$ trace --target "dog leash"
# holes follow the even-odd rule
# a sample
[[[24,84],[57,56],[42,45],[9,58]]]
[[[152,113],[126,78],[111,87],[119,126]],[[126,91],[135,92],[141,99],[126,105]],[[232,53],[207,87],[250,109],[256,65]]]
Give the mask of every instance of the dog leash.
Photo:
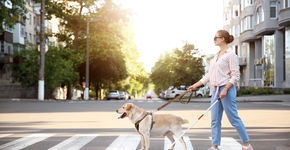
[[[177,100],[182,104],[188,104],[190,101],[192,97],[193,93],[193,91],[191,93],[187,101],[184,102],[182,99],[188,92],[189,91],[185,91],[185,92],[180,95],[179,95],[173,99],[169,100],[166,104],[164,104],[161,106],[157,108],[157,112],[158,111],[162,109],[171,103]],[[198,90],[193,90],[195,91],[196,91]]]

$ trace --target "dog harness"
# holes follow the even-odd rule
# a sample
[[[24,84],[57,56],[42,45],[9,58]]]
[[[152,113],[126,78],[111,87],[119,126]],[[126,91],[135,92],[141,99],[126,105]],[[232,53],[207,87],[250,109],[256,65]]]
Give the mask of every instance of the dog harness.
[[[153,121],[153,117],[152,112],[148,113],[147,111],[146,115],[145,115],[139,120],[135,123],[135,127],[138,132],[139,132],[139,125],[142,120],[143,122],[143,118],[144,120],[146,116],[147,117],[149,115],[151,115],[151,119],[152,117],[151,122],[151,126],[150,130],[152,130],[153,126],[153,124],[156,122]]]

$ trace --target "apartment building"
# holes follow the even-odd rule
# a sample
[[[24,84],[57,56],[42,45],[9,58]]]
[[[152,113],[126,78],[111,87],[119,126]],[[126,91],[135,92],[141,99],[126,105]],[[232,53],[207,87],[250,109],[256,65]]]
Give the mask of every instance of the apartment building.
[[[32,0],[25,0],[26,4],[25,4],[27,11],[25,20],[24,17],[17,16],[13,16],[16,21],[16,23],[12,29],[5,27],[4,33],[0,35],[0,97],[25,97],[24,95],[30,95],[26,97],[32,97],[30,96],[33,95],[34,89],[25,88],[18,86],[21,84],[16,83],[12,83],[12,79],[11,75],[10,64],[14,62],[12,56],[15,51],[19,51],[24,48],[28,49],[35,46],[39,46],[40,42],[39,38],[40,26],[40,3],[36,3]],[[51,32],[53,27],[58,28],[57,20],[45,20],[45,32]],[[56,46],[57,42],[56,37],[48,37],[46,40],[46,49],[50,45]],[[5,2],[5,6],[8,8],[12,7],[12,3],[8,3],[7,7]],[[10,91],[14,92],[16,88],[18,92],[11,95]],[[58,29],[54,29],[55,32],[58,32]],[[4,1],[9,2],[11,1]]]
[[[228,46],[231,46],[239,57],[239,60],[241,75],[239,86],[244,87],[262,87],[285,88],[290,88],[290,0],[224,0],[224,8],[223,12],[224,18],[224,29],[230,32],[236,39]]]

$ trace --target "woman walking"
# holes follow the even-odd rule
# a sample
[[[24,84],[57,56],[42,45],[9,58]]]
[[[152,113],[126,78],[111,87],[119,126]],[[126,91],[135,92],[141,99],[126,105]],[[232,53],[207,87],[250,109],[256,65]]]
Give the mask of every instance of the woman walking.
[[[249,142],[250,140],[247,133],[244,125],[242,121],[238,115],[236,101],[236,89],[234,83],[239,81],[240,75],[239,68],[239,64],[237,55],[228,48],[227,44],[231,43],[234,39],[234,37],[224,30],[218,30],[214,38],[215,45],[220,47],[219,51],[216,55],[211,61],[209,70],[201,80],[189,87],[188,91],[195,90],[199,87],[206,84],[207,82],[211,82],[211,92],[212,96],[211,99],[211,103],[215,102],[218,98],[222,99],[212,107],[211,112],[212,148],[211,146],[208,150],[217,150],[221,140],[221,122],[223,110],[224,110],[229,120],[233,127],[235,127],[240,137],[243,144],[242,150],[253,150],[253,148]]]

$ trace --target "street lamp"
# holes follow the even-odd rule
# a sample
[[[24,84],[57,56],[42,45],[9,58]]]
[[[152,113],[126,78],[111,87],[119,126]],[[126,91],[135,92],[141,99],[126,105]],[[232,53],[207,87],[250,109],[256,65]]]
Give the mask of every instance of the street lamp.
[[[86,47],[86,81],[84,95],[84,100],[88,100],[89,98],[89,42],[90,38],[89,31],[89,26],[90,22],[96,22],[100,20],[100,18],[96,18],[93,20],[89,20],[87,23],[87,32]]]
[[[88,21],[87,24],[87,33],[86,48],[86,82],[85,87],[84,100],[88,100],[89,98],[89,37],[90,39],[89,34],[89,25],[90,21]]]

